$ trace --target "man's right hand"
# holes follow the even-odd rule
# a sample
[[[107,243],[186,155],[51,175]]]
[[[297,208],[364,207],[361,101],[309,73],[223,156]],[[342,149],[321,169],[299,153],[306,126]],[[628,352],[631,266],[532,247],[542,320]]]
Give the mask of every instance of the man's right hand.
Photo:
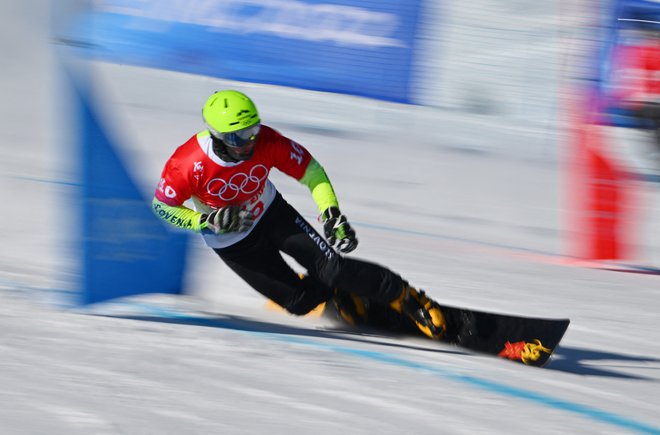
[[[254,222],[254,216],[250,211],[242,209],[240,206],[230,205],[212,211],[206,218],[206,227],[213,232],[217,234],[221,234],[235,232],[245,232],[251,227]]]

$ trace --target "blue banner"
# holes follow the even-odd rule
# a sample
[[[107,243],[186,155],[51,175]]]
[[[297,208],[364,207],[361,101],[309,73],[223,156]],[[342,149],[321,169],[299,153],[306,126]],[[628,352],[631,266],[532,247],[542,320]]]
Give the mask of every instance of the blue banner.
[[[120,156],[117,145],[99,119],[88,89],[79,81],[71,80],[74,100],[78,115],[76,119],[81,171],[80,175],[81,191],[80,203],[81,219],[81,283],[79,304],[90,304],[123,297],[148,293],[181,294],[188,250],[189,234],[170,231],[166,224],[156,218],[151,209],[151,197],[145,199],[137,187]]]
[[[100,0],[94,2],[94,9],[80,20],[73,35],[91,56],[106,61],[180,71],[233,80],[273,84],[316,90],[351,94],[410,104],[412,67],[421,0],[208,0],[192,2],[177,0]]]

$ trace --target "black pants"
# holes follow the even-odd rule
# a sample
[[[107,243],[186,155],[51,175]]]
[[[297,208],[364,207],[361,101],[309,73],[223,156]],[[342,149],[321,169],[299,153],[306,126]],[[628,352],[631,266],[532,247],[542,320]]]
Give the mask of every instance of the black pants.
[[[365,261],[344,257],[334,251],[303,217],[277,193],[276,198],[252,232],[244,239],[229,247],[214,250],[229,267],[258,292],[287,309],[290,313],[303,315],[333,296],[335,290],[355,293],[383,303],[388,303],[400,295],[403,283],[402,278],[385,267]],[[281,256],[282,251],[297,261],[308,273],[302,280]]]

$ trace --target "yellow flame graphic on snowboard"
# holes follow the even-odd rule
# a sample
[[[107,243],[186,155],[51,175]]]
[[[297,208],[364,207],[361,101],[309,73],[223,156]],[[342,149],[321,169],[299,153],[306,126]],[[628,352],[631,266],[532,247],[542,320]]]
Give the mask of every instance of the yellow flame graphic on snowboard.
[[[497,355],[501,357],[521,361],[526,364],[530,362],[536,361],[541,357],[541,351],[551,355],[552,350],[543,346],[540,340],[535,339],[531,342],[526,342],[522,341],[514,343],[507,341],[504,346],[504,349]]]

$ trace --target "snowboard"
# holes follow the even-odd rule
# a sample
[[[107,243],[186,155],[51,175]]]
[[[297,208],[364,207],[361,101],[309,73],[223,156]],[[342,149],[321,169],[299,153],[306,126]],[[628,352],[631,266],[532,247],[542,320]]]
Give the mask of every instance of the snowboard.
[[[541,367],[547,364],[562,338],[570,323],[570,319],[557,319],[529,317],[480,311],[450,306],[440,305],[447,323],[447,329],[442,340],[476,352],[487,354],[533,366]]]
[[[440,341],[458,346],[477,353],[487,354],[527,365],[541,367],[547,364],[569,326],[570,320],[530,317],[482,311],[440,304],[441,309],[445,317],[447,328]],[[422,334],[411,320],[388,307],[370,302],[366,306],[366,316],[353,324],[361,324],[393,332],[415,335]],[[336,304],[326,303],[322,315],[331,317],[346,323],[346,318],[341,316]]]

